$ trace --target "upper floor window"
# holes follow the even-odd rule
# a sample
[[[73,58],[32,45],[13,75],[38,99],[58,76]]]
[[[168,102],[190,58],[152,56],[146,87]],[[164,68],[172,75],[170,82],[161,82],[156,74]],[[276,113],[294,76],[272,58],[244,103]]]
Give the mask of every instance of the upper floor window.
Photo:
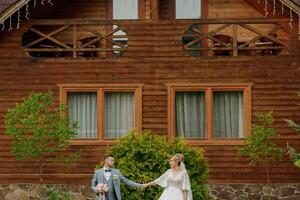
[[[137,85],[120,86],[116,85],[90,85],[75,86],[69,85],[61,87],[62,101],[67,107],[66,115],[70,124],[77,123],[78,127],[77,134],[72,142],[82,144],[97,144],[114,140],[126,135],[130,129],[134,129],[139,131],[141,126],[141,86]]]
[[[181,85],[175,84],[169,86],[169,135],[171,138],[178,137],[183,137],[188,140],[193,140],[202,139],[201,143],[206,141],[208,142],[212,141],[217,143],[219,139],[234,140],[244,138],[244,136],[248,134],[250,125],[250,84],[228,84],[216,85],[218,84],[206,85],[201,84]]]
[[[175,3],[175,18],[178,19],[196,19],[201,18],[201,0],[176,0]]]
[[[113,19],[136,19],[140,18],[138,16],[138,1],[140,0],[113,0],[113,6],[112,4],[113,10]]]

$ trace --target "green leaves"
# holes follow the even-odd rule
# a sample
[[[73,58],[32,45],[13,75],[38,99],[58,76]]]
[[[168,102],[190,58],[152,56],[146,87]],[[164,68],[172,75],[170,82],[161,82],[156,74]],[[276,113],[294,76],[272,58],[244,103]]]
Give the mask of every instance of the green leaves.
[[[300,168],[300,154],[298,153],[296,153],[296,151],[293,147],[288,144],[287,145],[287,150],[290,157],[296,167]]]
[[[6,134],[12,138],[12,153],[16,158],[18,160],[24,160],[35,159],[39,161],[45,160],[46,155],[52,154],[57,155],[56,153],[65,150],[69,145],[69,140],[74,136],[76,129],[76,125],[69,125],[67,119],[62,115],[62,111],[66,108],[62,106],[55,107],[52,105],[53,101],[53,96],[51,90],[46,93],[33,93],[21,103],[16,104],[16,106],[9,109],[5,119],[6,127]]]
[[[284,150],[276,145],[273,141],[279,139],[280,135],[276,133],[275,129],[271,127],[273,123],[273,115],[271,111],[267,113],[256,116],[259,121],[259,125],[254,125],[251,129],[251,135],[244,140],[245,146],[239,149],[238,154],[238,158],[246,157],[250,164],[253,165],[265,166],[268,180],[268,184],[269,182],[268,162],[273,161],[277,161],[283,156]]]
[[[170,156],[176,153],[182,153],[185,157],[185,161],[186,167],[191,178],[192,187],[194,199],[200,200],[208,199],[208,194],[204,183],[207,177],[208,166],[204,156],[204,150],[197,148],[193,148],[185,144],[182,139],[178,139],[173,143],[169,144],[164,137],[156,135],[150,131],[145,131],[138,136],[135,132],[131,132],[125,137],[120,139],[119,143],[109,149],[108,152],[114,155],[116,162],[116,167],[120,169],[124,176],[137,182],[146,183],[154,180],[164,173],[169,167],[168,160]],[[161,187],[153,186],[145,189],[145,191],[141,192],[137,189],[132,188],[122,185],[122,194],[126,200],[158,199],[162,191]],[[99,168],[103,166],[102,163],[97,166]]]
[[[275,129],[270,126],[273,124],[273,115],[271,111],[265,114],[257,115],[257,119],[259,120],[259,124],[252,127],[251,130],[251,135],[244,140],[245,146],[239,150],[238,154],[239,158],[244,156],[248,158],[249,163],[253,165],[265,165],[269,161],[276,161],[281,158],[284,152],[282,148],[278,147],[273,141],[279,138],[281,136],[276,133]]]

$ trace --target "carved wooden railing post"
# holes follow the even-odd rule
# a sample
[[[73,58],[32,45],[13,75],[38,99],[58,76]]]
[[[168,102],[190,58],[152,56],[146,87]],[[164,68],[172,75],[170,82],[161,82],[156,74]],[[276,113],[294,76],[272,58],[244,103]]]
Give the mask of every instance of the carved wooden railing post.
[[[237,56],[238,55],[237,40],[237,24],[233,24],[232,27],[233,25],[233,56]]]
[[[73,58],[77,58],[77,25],[74,25],[73,28]]]

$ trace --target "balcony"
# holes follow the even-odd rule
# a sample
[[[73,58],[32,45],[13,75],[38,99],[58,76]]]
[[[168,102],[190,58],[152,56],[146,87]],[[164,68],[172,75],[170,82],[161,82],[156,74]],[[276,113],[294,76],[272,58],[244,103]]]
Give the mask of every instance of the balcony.
[[[175,20],[59,20],[44,20],[32,21],[28,30],[22,37],[22,45],[29,56],[34,57],[77,58],[93,58],[138,57],[194,57],[198,58],[217,57],[260,56],[276,56],[288,54],[287,44],[288,42],[288,33],[282,28],[281,23],[289,23],[283,19],[223,19]]]

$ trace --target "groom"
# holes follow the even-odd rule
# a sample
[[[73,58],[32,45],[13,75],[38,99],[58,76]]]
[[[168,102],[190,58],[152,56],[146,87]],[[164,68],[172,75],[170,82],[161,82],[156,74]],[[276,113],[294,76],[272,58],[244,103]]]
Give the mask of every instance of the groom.
[[[108,188],[108,190],[105,194],[105,200],[121,200],[120,181],[123,181],[126,185],[134,187],[143,188],[143,184],[136,183],[124,177],[118,169],[113,169],[114,163],[114,158],[112,155],[108,155],[104,157],[104,167],[100,169],[96,170],[92,180],[92,184],[91,186],[93,191],[97,194],[96,199],[97,200],[101,200],[99,194],[97,187],[98,184],[107,184]]]

